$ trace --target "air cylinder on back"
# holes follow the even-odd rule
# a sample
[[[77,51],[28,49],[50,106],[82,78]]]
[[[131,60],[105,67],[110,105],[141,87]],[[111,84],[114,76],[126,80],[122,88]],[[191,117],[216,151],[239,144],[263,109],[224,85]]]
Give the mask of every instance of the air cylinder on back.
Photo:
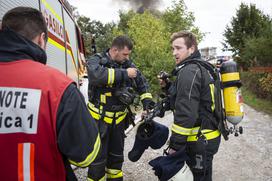
[[[227,61],[223,63],[220,69],[222,85],[223,85],[224,108],[225,109],[226,117],[227,120],[234,125],[236,125],[242,121],[244,113],[243,108],[243,102],[240,88],[241,86],[240,76],[238,71],[236,62],[232,61]]]

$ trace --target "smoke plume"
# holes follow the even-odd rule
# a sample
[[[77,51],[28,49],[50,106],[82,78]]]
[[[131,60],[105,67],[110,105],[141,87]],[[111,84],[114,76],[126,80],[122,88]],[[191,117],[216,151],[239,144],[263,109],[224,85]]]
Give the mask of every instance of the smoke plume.
[[[112,0],[115,2],[122,3],[127,2],[125,3],[129,3],[129,4],[133,10],[137,12],[138,13],[142,13],[146,10],[156,10],[159,6],[160,5],[162,0]]]

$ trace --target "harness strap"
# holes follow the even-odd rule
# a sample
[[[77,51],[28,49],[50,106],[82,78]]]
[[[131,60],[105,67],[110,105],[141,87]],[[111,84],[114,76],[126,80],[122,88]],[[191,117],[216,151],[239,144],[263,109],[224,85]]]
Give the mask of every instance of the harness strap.
[[[88,102],[87,106],[89,110],[90,113],[94,119],[99,120],[104,120],[106,123],[111,124],[112,124],[114,119],[116,120],[116,125],[120,123],[125,118],[127,114],[127,110],[123,111],[115,112],[103,111],[103,107],[100,107],[99,109],[93,104],[89,102]]]

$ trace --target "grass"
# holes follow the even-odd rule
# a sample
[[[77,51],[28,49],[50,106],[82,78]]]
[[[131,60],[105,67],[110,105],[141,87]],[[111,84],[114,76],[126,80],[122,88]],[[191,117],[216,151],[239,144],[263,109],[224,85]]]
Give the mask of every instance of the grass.
[[[245,103],[250,106],[257,110],[257,111],[261,111],[266,113],[272,115],[272,102],[264,99],[259,98],[249,90],[244,87],[242,87],[242,95]]]

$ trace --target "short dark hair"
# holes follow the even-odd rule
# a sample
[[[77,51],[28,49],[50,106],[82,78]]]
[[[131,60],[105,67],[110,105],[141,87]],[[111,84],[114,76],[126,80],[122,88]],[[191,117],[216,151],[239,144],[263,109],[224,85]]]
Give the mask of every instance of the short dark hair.
[[[192,32],[186,31],[179,31],[181,32],[176,32],[171,35],[171,39],[170,41],[171,43],[175,40],[179,38],[184,38],[185,44],[188,47],[186,48],[191,48],[193,45],[195,48],[195,50],[198,50],[198,47],[196,37]]]
[[[112,43],[111,47],[117,47],[118,49],[122,49],[126,47],[130,50],[132,50],[133,46],[132,40],[128,37],[124,35],[119,35],[121,36],[117,36],[116,39],[115,37]]]
[[[39,10],[29,7],[17,7],[8,11],[4,16],[2,20],[2,29],[8,28],[12,30],[30,40],[32,40],[38,35],[44,32],[45,34],[46,42],[48,37],[47,26],[45,20],[42,14]]]

